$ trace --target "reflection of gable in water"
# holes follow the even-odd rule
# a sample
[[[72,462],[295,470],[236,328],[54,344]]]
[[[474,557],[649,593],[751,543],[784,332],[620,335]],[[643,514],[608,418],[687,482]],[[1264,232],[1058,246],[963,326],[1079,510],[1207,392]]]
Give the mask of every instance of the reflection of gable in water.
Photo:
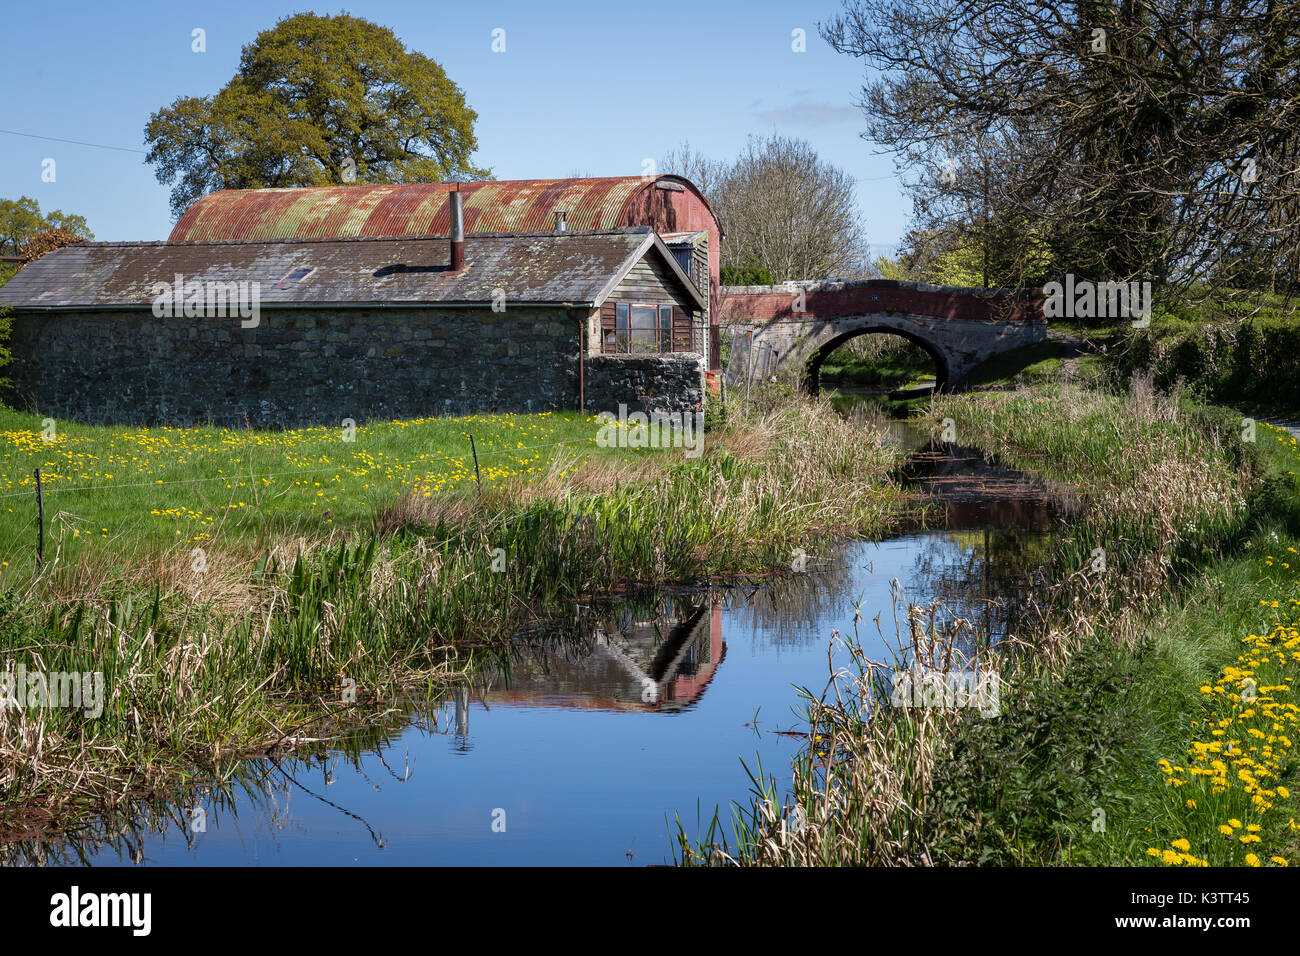
[[[721,630],[721,604],[711,602],[693,609],[684,617],[632,623],[617,630],[599,630],[582,647],[532,646],[514,660],[510,673],[486,694],[490,703],[610,710],[675,711],[687,708],[702,695],[726,652]]]

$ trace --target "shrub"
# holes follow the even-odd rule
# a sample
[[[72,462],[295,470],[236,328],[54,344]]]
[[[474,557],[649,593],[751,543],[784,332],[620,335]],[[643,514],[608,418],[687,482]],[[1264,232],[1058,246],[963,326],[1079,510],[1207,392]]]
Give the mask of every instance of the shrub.
[[[1196,323],[1170,319],[1152,324],[1149,328],[1126,332],[1125,374],[1144,369],[1152,371],[1157,387],[1170,388],[1181,378],[1193,394],[1207,401],[1235,406],[1252,405],[1281,409],[1293,413],[1300,405],[1300,322],[1281,316],[1268,316],[1228,322]]]

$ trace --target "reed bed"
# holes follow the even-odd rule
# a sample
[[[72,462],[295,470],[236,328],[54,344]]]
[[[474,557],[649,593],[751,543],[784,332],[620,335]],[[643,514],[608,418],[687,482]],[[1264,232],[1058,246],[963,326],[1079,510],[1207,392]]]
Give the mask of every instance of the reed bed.
[[[971,674],[995,687],[1002,661],[996,650],[980,637],[969,620],[951,616],[939,601],[924,607],[902,604],[900,586],[894,580],[894,633],[879,635],[891,653],[889,659],[873,659],[864,652],[859,606],[852,635],[833,634],[827,656],[831,677],[820,695],[802,689],[807,743],[794,761],[790,789],[784,790],[758,766],[751,776],[753,798],[747,806],[736,806],[730,836],[715,813],[702,840],[692,842],[678,819],[676,860],[683,865],[814,866],[929,864],[925,835],[928,783],[936,759],[955,722],[966,719],[957,707],[898,705],[896,675],[917,675],[919,688],[925,675]]]

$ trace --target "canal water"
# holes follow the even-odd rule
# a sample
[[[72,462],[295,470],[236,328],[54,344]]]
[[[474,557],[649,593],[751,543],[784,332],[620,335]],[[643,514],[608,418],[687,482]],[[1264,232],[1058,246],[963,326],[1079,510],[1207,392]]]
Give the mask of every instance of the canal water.
[[[970,618],[995,637],[1015,630],[1017,607],[1049,542],[1053,519],[1045,490],[1032,480],[991,467],[970,450],[936,446],[915,455],[909,474],[919,494],[945,503],[946,525],[877,542],[840,541],[807,558],[807,565],[744,587],[621,597],[599,610],[598,623],[576,640],[522,642],[509,666],[434,703],[397,712],[387,728],[314,758],[249,761],[222,792],[207,791],[167,804],[135,807],[120,819],[98,821],[56,843],[8,847],[7,859],[104,865],[370,865],[509,864],[633,866],[670,862],[678,814],[689,836],[702,835],[716,807],[727,824],[732,803],[748,801],[748,767],[788,781],[790,764],[801,740],[778,731],[800,729],[797,686],[820,694],[829,678],[834,634],[858,631],[864,647],[887,659],[881,634],[893,634],[895,601],[943,601],[949,614]]]

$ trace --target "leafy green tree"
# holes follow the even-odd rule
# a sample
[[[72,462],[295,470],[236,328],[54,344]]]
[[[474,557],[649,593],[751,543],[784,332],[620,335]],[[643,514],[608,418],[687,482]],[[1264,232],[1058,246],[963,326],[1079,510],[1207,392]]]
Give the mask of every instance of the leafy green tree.
[[[37,200],[23,195],[17,200],[0,200],[0,255],[18,255],[26,241],[37,233],[50,228],[58,228],[88,240],[94,238],[83,215],[65,214],[59,210],[53,210],[47,214],[42,214]]]
[[[335,16],[302,13],[285,18],[244,47],[237,73],[215,96],[180,98],[152,115],[144,131],[158,181],[173,186],[169,202],[177,216],[199,196],[217,189],[325,185],[351,182],[388,183],[488,178],[489,172],[471,165],[470,158],[477,145],[473,125],[478,115],[466,105],[463,92],[434,60],[406,48],[390,29],[346,14]]]
[[[914,229],[907,232],[895,261],[877,260],[877,267],[884,277],[954,286],[979,287],[986,283],[992,287],[1041,286],[1050,274],[1052,259],[1046,246],[1027,223],[1013,218],[1005,222],[983,224],[958,221],[927,229]]]
[[[56,229],[89,239],[93,239],[93,235],[90,231],[85,217],[75,214],[65,214],[59,210],[53,210],[45,216],[46,227]]]
[[[17,255],[23,242],[29,236],[44,227],[44,220],[40,213],[38,202],[30,197],[24,196],[17,200],[0,200],[0,246],[5,254]]]
[[[901,281],[922,281],[924,277],[908,265],[903,256],[892,259],[884,256],[877,257],[872,263],[882,279]]]

